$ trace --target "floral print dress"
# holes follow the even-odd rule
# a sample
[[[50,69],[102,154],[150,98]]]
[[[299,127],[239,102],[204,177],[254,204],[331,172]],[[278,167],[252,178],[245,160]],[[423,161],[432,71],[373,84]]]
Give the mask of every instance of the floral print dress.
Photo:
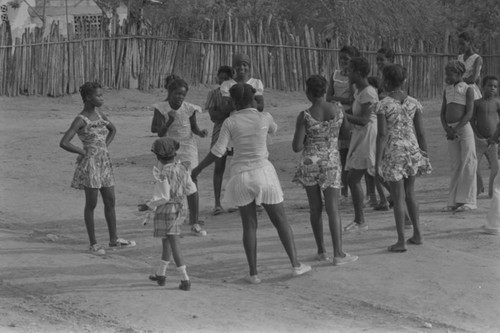
[[[387,123],[387,136],[385,148],[379,170],[380,174],[385,181],[396,182],[401,180],[410,176],[418,176],[424,174],[429,174],[432,170],[429,160],[424,154],[419,147],[417,139],[415,134],[413,120],[415,116],[416,112],[422,112],[422,105],[415,99],[409,96],[401,103],[397,100],[387,96],[378,103],[376,111],[378,115],[383,115]]]
[[[83,148],[86,153],[84,157],[78,156],[77,161],[77,165],[71,185],[71,187],[78,189],[109,187],[114,186],[114,180],[113,169],[107,147],[106,140],[109,130],[107,129],[108,121],[103,119],[98,112],[98,119],[93,121],[82,115],[77,115],[85,121],[85,126],[76,133],[83,144]]]
[[[337,188],[341,188],[341,174],[342,170],[338,148],[338,139],[339,133],[343,120],[343,114],[340,110],[341,106],[339,105],[338,113],[335,118],[327,121],[319,121],[313,118],[308,110],[304,111],[304,116],[306,135],[304,149],[293,181],[304,186],[310,186],[319,185],[322,190],[330,187]]]

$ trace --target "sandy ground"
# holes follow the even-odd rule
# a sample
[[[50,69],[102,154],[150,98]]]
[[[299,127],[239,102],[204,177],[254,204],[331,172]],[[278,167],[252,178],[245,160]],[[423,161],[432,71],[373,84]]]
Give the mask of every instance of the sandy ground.
[[[311,274],[291,279],[289,262],[265,213],[259,213],[258,266],[263,283],[257,286],[244,284],[242,278],[248,272],[241,241],[241,227],[238,213],[228,213],[214,217],[209,214],[213,206],[211,168],[200,175],[201,214],[209,234],[205,237],[191,236],[187,227],[181,242],[193,286],[189,293],[178,290],[179,275],[170,269],[166,287],[159,287],[146,279],[160,255],[160,240],[152,238],[152,226],[143,227],[136,206],[150,195],[151,167],[155,161],[149,150],[154,137],[148,130],[152,114],[148,106],[164,97],[164,91],[145,93],[132,90],[106,91],[104,111],[118,128],[118,133],[109,150],[115,163],[118,226],[119,236],[137,241],[135,248],[107,252],[107,256],[99,257],[87,253],[88,242],[83,223],[84,194],[69,187],[76,157],[58,148],[59,140],[82,106],[78,95],[55,99],[36,97],[0,98],[1,185],[0,193],[0,332],[406,332],[497,332],[500,325],[499,296],[499,238],[479,233],[490,201],[482,196],[476,211],[453,215],[439,212],[446,202],[448,175],[446,143],[439,121],[439,101],[423,101],[430,157],[434,167],[433,174],[417,180],[425,245],[411,248],[404,254],[387,253],[386,249],[396,238],[392,212],[376,212],[366,208],[366,215],[370,228],[366,233],[344,235],[344,250],[361,257],[355,264],[338,267],[313,261],[315,246],[308,220],[308,206],[304,190],[290,183],[298,156],[291,151],[291,142],[296,116],[307,104],[304,95],[270,91],[266,92],[267,109],[273,114],[280,128],[269,144],[270,157],[279,174],[285,194],[285,205],[295,236],[300,260],[314,266]],[[100,202],[96,211],[98,241],[107,244],[107,232]],[[208,87],[195,87],[189,92],[188,101],[203,105]],[[346,202],[341,208],[344,225],[353,218],[352,205]],[[209,138],[199,140],[200,158],[207,153]],[[199,116],[200,127],[212,129],[207,114]],[[331,240],[327,232],[324,239],[331,253]],[[484,175],[488,172],[486,165],[480,165]]]

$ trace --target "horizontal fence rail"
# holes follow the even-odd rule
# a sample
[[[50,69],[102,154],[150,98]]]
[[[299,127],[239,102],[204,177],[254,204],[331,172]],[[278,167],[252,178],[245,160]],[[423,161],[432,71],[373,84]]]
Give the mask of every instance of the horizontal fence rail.
[[[305,81],[311,74],[320,74],[329,79],[338,65],[339,41],[324,43],[325,38],[306,27],[300,35],[286,26],[282,30],[278,24],[261,22],[260,26],[252,31],[247,25],[233,20],[223,29],[212,22],[207,34],[195,38],[183,39],[170,36],[175,29],[169,26],[146,32],[125,26],[113,36],[99,36],[77,39],[60,35],[57,24],[53,24],[48,35],[44,37],[39,29],[26,31],[22,37],[10,44],[5,36],[6,24],[0,25],[0,59],[1,63],[0,92],[1,96],[38,95],[59,96],[76,92],[85,81],[99,81],[102,85],[113,89],[132,88],[146,90],[163,86],[165,77],[173,73],[179,75],[191,84],[215,84],[218,66],[231,64],[232,54],[245,53],[250,56],[252,75],[262,80],[266,88],[290,91],[301,91],[305,89]],[[455,54],[429,52],[417,41],[416,45],[420,45],[420,52],[403,52],[400,43],[392,46],[396,53],[395,61],[408,69],[408,89],[411,95],[420,98],[433,98],[442,95],[444,80],[444,67],[449,60],[456,58]],[[500,74],[500,56],[496,45],[495,54],[484,55],[483,74]],[[362,53],[372,64],[372,75],[377,76],[375,44],[360,47]]]

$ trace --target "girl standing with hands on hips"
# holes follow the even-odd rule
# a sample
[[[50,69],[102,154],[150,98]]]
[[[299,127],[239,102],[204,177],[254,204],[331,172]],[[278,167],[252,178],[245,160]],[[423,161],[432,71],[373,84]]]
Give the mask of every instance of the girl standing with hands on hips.
[[[408,240],[408,244],[421,245],[423,240],[419,228],[419,216],[418,205],[415,198],[414,187],[415,177],[419,175],[432,172],[427,153],[427,146],[425,138],[422,115],[422,105],[415,99],[407,95],[402,89],[406,76],[406,69],[399,65],[390,65],[383,68],[383,80],[387,95],[377,105],[377,122],[376,169],[379,176],[389,183],[394,204],[394,214],[398,238],[398,242],[387,249],[392,252],[406,252],[404,229],[406,206],[413,226],[413,236]]]
[[[84,219],[90,243],[89,252],[98,255],[104,255],[106,250],[97,243],[95,234],[94,213],[100,191],[103,200],[105,217],[109,234],[109,246],[114,248],[135,246],[135,242],[126,240],[117,236],[115,206],[114,175],[109,153],[107,148],[114,138],[116,129],[106,116],[95,109],[101,107],[104,101],[100,84],[95,82],[87,82],[79,88],[85,107],[75,119],[60,141],[60,148],[79,155],[77,159],[77,165],[72,182],[71,187],[85,190],[85,198]],[[83,142],[83,148],[75,146],[71,142],[75,135]]]
[[[363,205],[363,192],[361,184],[361,179],[366,172],[374,176],[375,172],[375,156],[377,129],[377,119],[373,107],[378,101],[378,94],[375,88],[368,84],[368,75],[370,71],[370,65],[367,59],[362,57],[351,59],[349,67],[349,78],[351,83],[355,85],[354,101],[352,108],[353,114],[345,113],[345,117],[353,126],[349,151],[347,158],[346,167],[348,171],[348,183],[351,190],[354,208],[354,221],[344,228],[345,232],[367,230],[368,226],[364,220]]]
[[[243,243],[249,267],[249,274],[246,278],[247,282],[254,284],[261,283],[257,270],[257,210],[256,205],[262,204],[275,228],[291,262],[293,276],[301,275],[311,270],[310,266],[300,263],[297,258],[293,232],[287,221],[283,204],[283,194],[279,180],[273,165],[268,161],[267,135],[276,133],[277,126],[269,112],[260,112],[253,107],[255,89],[248,84],[237,83],[230,88],[230,95],[236,109],[223,123],[217,143],[212,147],[211,151],[197,167],[193,169],[192,175],[195,179],[203,169],[225,154],[230,140],[235,149],[231,165],[231,175],[225,189],[225,198],[239,208],[243,226]]]
[[[303,185],[306,191],[310,208],[310,220],[317,247],[317,260],[324,261],[329,260],[324,244],[322,214],[323,207],[322,192],[324,198],[334,250],[333,265],[339,265],[356,261],[359,257],[350,255],[342,251],[342,233],[341,220],[339,212],[339,201],[341,182],[341,174],[342,170],[338,147],[338,138],[341,131],[343,135],[348,135],[348,131],[345,125],[343,112],[340,103],[327,103],[324,98],[327,84],[326,80],[320,75],[313,75],[306,80],[306,95],[312,104],[309,109],[301,112],[297,118],[296,127],[292,146],[295,152],[304,151],[297,171],[293,181]]]

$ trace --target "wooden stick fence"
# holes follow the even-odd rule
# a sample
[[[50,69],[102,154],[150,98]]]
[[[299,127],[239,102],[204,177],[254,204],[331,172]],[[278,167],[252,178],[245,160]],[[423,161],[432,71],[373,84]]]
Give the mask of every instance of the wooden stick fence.
[[[304,90],[305,80],[312,74],[321,74],[328,78],[338,66],[338,52],[343,43],[337,39],[332,40],[306,26],[301,30],[269,18],[261,20],[253,29],[250,24],[229,16],[225,21],[217,22],[213,20],[208,22],[205,31],[198,34],[197,38],[183,39],[177,37],[175,24],[164,25],[149,31],[130,25],[120,26],[112,37],[103,33],[88,38],[72,39],[60,35],[57,22],[51,26],[48,36],[44,37],[40,29],[26,31],[23,36],[12,44],[8,37],[7,24],[0,25],[0,58],[1,64],[0,95],[7,96],[30,95],[36,94],[56,96],[77,92],[80,85],[87,81],[98,81],[108,88],[138,88],[144,90],[162,87],[166,76],[174,72],[184,78],[191,84],[214,84],[217,69],[221,65],[230,65],[233,53],[246,53],[251,57],[253,76],[261,78],[266,88],[294,91]],[[411,95],[420,98],[431,98],[441,96],[443,88],[444,68],[446,63],[457,56],[450,54],[443,54],[419,41],[412,44],[407,41],[393,41],[390,46],[397,52],[396,61],[407,68],[409,73],[408,86]],[[500,43],[491,40],[487,46],[494,54],[484,56],[483,73],[500,75]],[[376,51],[382,42],[370,40],[357,45],[373,66],[372,75],[378,75],[375,63]]]

